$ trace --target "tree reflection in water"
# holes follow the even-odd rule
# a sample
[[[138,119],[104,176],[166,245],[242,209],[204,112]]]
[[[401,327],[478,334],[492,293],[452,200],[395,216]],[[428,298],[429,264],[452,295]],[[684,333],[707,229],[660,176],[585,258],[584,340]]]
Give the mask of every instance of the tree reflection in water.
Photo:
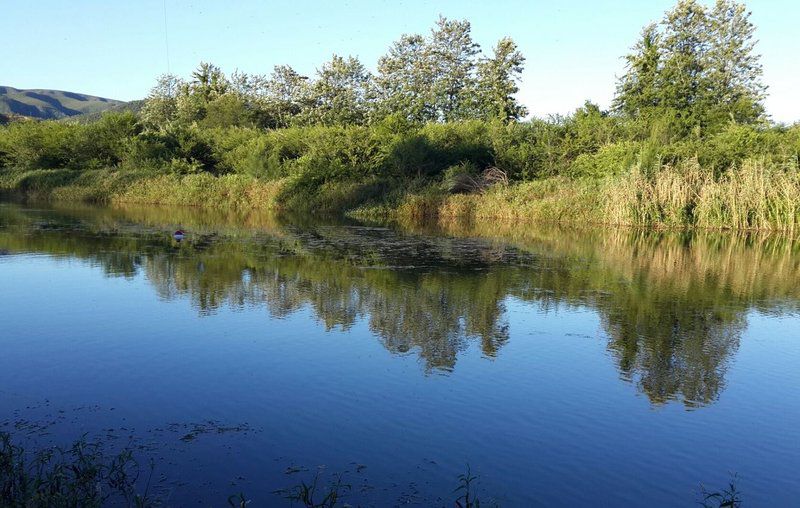
[[[391,353],[417,355],[428,372],[454,370],[460,352],[475,340],[486,358],[494,358],[512,337],[505,305],[510,297],[536,305],[544,313],[562,306],[590,308],[599,315],[622,379],[634,383],[655,405],[678,399],[689,407],[708,405],[720,396],[729,363],[737,351],[748,311],[781,312],[798,310],[799,244],[789,237],[756,235],[665,233],[618,230],[589,232],[555,228],[516,228],[438,227],[434,234],[416,227],[397,230],[338,223],[287,221],[269,216],[220,216],[192,210],[81,208],[31,209],[5,204],[0,207],[0,249],[16,252],[34,252],[90,260],[111,276],[131,277],[142,272],[162,299],[190,298],[201,314],[212,314],[222,307],[262,307],[278,319],[307,307],[326,328],[346,330],[362,319]],[[189,230],[188,239],[178,244],[168,235],[177,222]]]

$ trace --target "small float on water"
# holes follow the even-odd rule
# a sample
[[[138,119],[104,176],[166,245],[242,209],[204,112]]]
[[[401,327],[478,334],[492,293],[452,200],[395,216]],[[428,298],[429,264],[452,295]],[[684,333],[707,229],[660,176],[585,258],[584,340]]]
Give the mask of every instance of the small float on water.
[[[181,229],[177,229],[173,234],[173,239],[179,242],[183,240],[185,237],[185,231]]]

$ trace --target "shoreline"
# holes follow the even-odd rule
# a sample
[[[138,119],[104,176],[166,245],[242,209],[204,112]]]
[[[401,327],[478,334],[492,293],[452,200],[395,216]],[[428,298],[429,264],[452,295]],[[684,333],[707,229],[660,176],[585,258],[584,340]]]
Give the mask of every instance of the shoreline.
[[[690,168],[667,168],[649,178],[635,172],[604,179],[580,179],[561,177],[494,185],[476,192],[454,193],[443,190],[439,183],[373,178],[363,182],[345,181],[328,182],[309,193],[299,192],[288,179],[266,180],[247,175],[231,174],[216,176],[206,173],[182,175],[102,169],[92,170],[49,169],[0,171],[0,195],[51,202],[183,206],[212,209],[270,211],[347,217],[368,222],[394,222],[416,225],[434,222],[442,226],[501,223],[506,226],[548,224],[578,227],[640,228],[650,230],[694,230],[736,232],[771,232],[792,235],[800,224],[800,174],[752,164],[724,179],[701,178]]]

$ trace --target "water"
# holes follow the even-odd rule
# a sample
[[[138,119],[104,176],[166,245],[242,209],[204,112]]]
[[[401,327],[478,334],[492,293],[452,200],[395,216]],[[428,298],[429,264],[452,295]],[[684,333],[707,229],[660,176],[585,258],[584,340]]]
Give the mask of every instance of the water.
[[[312,479],[321,465],[320,483],[339,472],[353,488],[346,500],[369,505],[452,506],[458,477],[469,466],[479,477],[479,497],[506,506],[690,506],[698,501],[701,483],[713,490],[725,487],[734,471],[747,506],[793,506],[800,495],[797,471],[800,467],[800,243],[776,236],[518,228],[392,229],[340,222],[261,215],[231,216],[187,209],[52,207],[0,204],[0,427],[28,446],[68,443],[85,433],[112,448],[133,444],[142,461],[154,459],[160,492],[170,505],[224,506],[229,495],[244,491],[255,506],[286,505],[273,491]],[[189,233],[179,244],[170,235],[179,225]]]

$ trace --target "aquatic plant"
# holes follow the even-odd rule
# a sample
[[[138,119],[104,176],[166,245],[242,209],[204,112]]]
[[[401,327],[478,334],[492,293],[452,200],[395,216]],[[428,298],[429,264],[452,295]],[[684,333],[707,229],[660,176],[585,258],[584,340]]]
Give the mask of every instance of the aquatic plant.
[[[320,484],[321,469],[319,469],[310,483],[303,481],[296,485],[283,489],[278,490],[274,492],[290,502],[292,504],[297,503],[306,508],[333,508],[341,505],[339,504],[342,500],[352,489],[352,485],[348,484],[343,481],[343,475],[339,473],[333,474],[332,480],[324,484]]]
[[[743,505],[741,492],[737,487],[736,483],[738,479],[738,475],[734,474],[726,487],[720,491],[707,491],[705,487],[701,485],[703,498],[700,504],[703,508],[741,508]]]
[[[124,449],[112,457],[105,455],[100,444],[88,442],[85,437],[77,441],[67,448],[56,447],[39,449],[32,453],[13,443],[10,434],[0,431],[0,505],[11,508],[46,507],[50,508],[87,507],[100,507],[112,501],[130,507],[142,508],[157,505],[157,500],[149,494],[150,481],[154,467],[152,462],[143,492],[137,491],[141,470],[130,449]]]
[[[477,476],[473,475],[469,466],[467,464],[466,472],[458,476],[459,485],[454,491],[455,494],[459,494],[455,501],[455,505],[459,508],[480,508],[480,500],[474,492],[474,488],[473,484],[478,478]]]

